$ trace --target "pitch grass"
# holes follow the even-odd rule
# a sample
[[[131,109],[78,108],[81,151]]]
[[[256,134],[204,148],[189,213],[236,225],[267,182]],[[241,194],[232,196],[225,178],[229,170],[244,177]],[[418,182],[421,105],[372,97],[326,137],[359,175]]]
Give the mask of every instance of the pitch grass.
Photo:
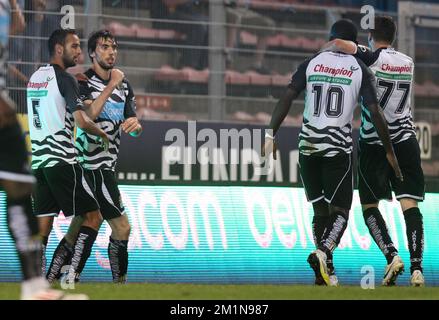
[[[221,300],[312,300],[316,299],[321,300],[384,300],[388,299],[393,300],[408,299],[412,300],[423,299],[429,299],[439,300],[439,287],[426,287],[422,288],[404,287],[378,287],[366,290],[356,286],[323,287],[300,285],[206,285],[184,284],[158,284],[132,283],[124,285],[116,285],[109,283],[82,283],[76,285],[75,290],[67,290],[71,293],[85,293],[93,300]],[[20,283],[0,283],[0,300],[19,299]]]

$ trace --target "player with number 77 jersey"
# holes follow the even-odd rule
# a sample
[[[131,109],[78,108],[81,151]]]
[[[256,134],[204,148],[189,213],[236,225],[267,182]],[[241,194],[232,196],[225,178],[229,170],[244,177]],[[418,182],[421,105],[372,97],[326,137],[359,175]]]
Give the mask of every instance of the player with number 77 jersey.
[[[395,171],[396,176],[401,177],[399,166],[394,153],[385,119],[378,104],[373,74],[362,61],[354,56],[335,51],[321,52],[300,64],[297,70],[293,75],[285,94],[279,101],[275,109],[269,126],[275,135],[289,110],[292,102],[305,90],[305,105],[302,128],[299,138],[299,165],[300,173],[308,201],[314,205],[313,232],[317,249],[309,255],[308,261],[316,276],[316,284],[325,285],[337,284],[330,278],[335,276],[332,261],[332,253],[338,245],[346,228],[353,197],[352,155],[353,148],[352,135],[352,126],[353,114],[360,96],[370,113],[372,122],[382,141],[387,158]],[[332,26],[330,39],[338,38],[353,41],[357,39],[357,29],[351,20],[339,20]],[[266,135],[264,154],[271,151],[266,146],[274,146],[275,137]]]
[[[393,146],[404,177],[403,181],[397,179],[385,160],[384,152],[372,123],[367,108],[362,107],[362,120],[360,133],[358,174],[359,180],[358,186],[365,222],[369,229],[372,236],[386,258],[387,262],[382,283],[387,286],[395,284],[398,275],[404,271],[404,265],[392,241],[378,206],[381,199],[392,200],[392,190],[400,203],[406,223],[407,239],[410,253],[411,271],[410,284],[414,286],[423,286],[425,282],[422,267],[424,242],[423,217],[418,207],[418,202],[423,201],[425,194],[425,187],[423,171],[421,166],[420,151],[416,136],[411,110],[411,93],[413,86],[414,64],[412,58],[396,50],[392,46],[396,36],[396,24],[390,16],[375,16],[375,28],[369,31],[369,45],[370,49],[342,39],[335,39],[324,46],[326,50],[336,50],[351,54],[360,59],[368,66],[374,74],[376,79],[377,95],[381,107],[387,121]]]

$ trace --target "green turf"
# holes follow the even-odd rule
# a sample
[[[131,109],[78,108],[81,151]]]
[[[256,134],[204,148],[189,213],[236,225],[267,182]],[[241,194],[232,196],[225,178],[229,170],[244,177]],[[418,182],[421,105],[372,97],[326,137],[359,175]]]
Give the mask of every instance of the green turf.
[[[108,283],[83,283],[76,285],[75,290],[67,290],[71,293],[85,293],[92,299],[100,299],[104,300],[111,299],[132,299],[187,300],[193,299],[198,300],[244,300],[248,299],[255,300],[270,300],[277,299],[281,300],[302,299],[376,299],[439,299],[439,287],[414,288],[410,287],[394,287],[388,288],[382,287],[366,290],[354,286],[324,287],[297,285],[203,285],[181,284],[147,284],[135,283],[124,285],[116,285]],[[20,286],[16,283],[0,283],[0,299],[18,299]]]

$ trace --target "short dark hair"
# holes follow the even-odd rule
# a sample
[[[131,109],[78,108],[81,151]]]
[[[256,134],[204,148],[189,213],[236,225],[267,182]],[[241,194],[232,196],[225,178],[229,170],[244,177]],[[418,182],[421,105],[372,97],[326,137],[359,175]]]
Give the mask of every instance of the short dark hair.
[[[105,40],[110,39],[115,41],[115,37],[109,30],[103,29],[95,32],[91,34],[88,40],[88,54],[91,60],[93,60],[92,56],[91,58],[91,53],[93,53],[96,49],[98,40],[101,38]]]
[[[388,16],[376,16],[375,19],[375,28],[369,30],[374,41],[385,42],[390,44],[394,44],[393,43],[396,37],[397,26],[392,17]]]
[[[357,28],[353,22],[349,19],[343,19],[336,21],[332,26],[330,32],[330,40],[333,40],[337,38],[339,39],[353,41],[353,42],[357,42],[357,36],[358,32]]]
[[[67,37],[69,34],[76,35],[77,35],[76,31],[73,29],[58,29],[54,31],[53,31],[48,41],[48,46],[50,57],[53,57],[55,52],[55,48],[56,44],[59,44],[63,46],[65,45],[65,41]]]

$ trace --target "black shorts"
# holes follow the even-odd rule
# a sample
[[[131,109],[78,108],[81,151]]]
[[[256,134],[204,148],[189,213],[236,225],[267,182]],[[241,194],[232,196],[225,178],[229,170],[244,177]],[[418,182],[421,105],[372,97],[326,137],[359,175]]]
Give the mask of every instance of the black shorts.
[[[419,201],[423,201],[425,193],[424,177],[421,165],[420,152],[419,144],[415,138],[411,138],[393,145],[396,156],[404,178],[404,182],[397,179],[393,170],[387,160],[384,149],[381,145],[371,144],[360,142],[359,147],[358,182],[358,186],[360,198],[362,204],[372,204],[377,202],[382,199],[392,200],[392,190],[395,192],[396,199],[409,198]]]
[[[108,220],[122,216],[124,213],[124,207],[122,202],[120,193],[114,172],[110,170],[85,170],[86,174],[91,182],[97,200],[99,204],[102,216],[106,220]]]
[[[299,153],[299,165],[301,177],[308,201],[312,203],[316,202],[322,199],[334,206],[346,209],[350,209],[352,204],[353,192],[352,158],[352,154],[342,154],[332,157],[308,156]]]
[[[0,179],[3,180],[13,181],[27,183],[31,183],[35,182],[35,178],[31,174],[29,167],[28,154],[23,133],[19,124],[17,123],[14,125],[0,129],[0,143],[1,147],[0,158]]]
[[[99,209],[99,207],[92,190],[91,184],[82,167],[78,163],[69,165],[57,166],[46,168],[35,169],[34,174],[37,180],[33,195],[34,205],[34,212],[36,216],[56,216],[62,210],[65,216],[79,215]]]

